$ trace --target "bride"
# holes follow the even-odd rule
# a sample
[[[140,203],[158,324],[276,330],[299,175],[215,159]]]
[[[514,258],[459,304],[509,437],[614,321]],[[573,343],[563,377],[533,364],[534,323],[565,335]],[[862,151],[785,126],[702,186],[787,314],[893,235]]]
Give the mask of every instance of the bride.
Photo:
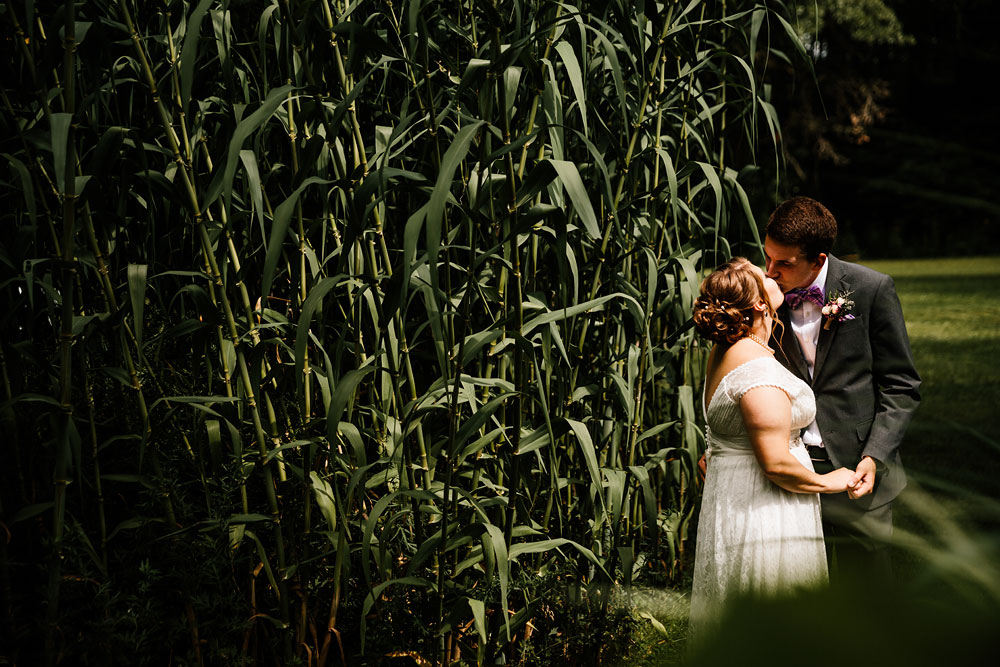
[[[840,493],[855,485],[854,472],[843,467],[824,475],[816,474],[798,433],[814,419],[815,403],[811,388],[776,361],[768,344],[777,309],[784,297],[776,283],[745,258],[735,257],[705,278],[692,315],[699,334],[715,343],[708,357],[703,403],[707,426],[708,464],[698,528],[690,618],[692,638],[701,634],[729,600],[738,596],[768,596],[826,582],[828,574],[821,523],[819,493]]]

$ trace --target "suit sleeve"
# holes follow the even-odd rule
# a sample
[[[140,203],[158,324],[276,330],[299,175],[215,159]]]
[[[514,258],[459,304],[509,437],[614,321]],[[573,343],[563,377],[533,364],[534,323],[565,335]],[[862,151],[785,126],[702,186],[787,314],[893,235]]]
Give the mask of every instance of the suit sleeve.
[[[882,463],[890,462],[894,459],[906,429],[920,400],[919,389],[921,381],[915,368],[901,307],[892,279],[888,276],[883,276],[877,287],[870,316],[869,334],[872,353],[872,368],[876,399],[876,409],[871,429],[862,453]]]

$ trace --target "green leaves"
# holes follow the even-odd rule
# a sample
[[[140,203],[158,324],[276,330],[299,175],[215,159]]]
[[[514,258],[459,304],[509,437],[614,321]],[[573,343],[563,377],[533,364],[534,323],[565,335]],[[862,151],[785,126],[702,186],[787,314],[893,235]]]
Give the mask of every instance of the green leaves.
[[[584,135],[588,134],[587,127],[587,103],[585,97],[582,71],[579,63],[571,45],[565,41],[560,41],[556,46],[556,50],[563,62],[566,74],[568,77],[574,93],[576,103],[582,120]]]
[[[465,159],[471,144],[479,129],[486,121],[476,121],[457,132],[442,160],[428,205],[425,224],[425,234],[432,284],[436,286],[437,272],[437,260],[440,249],[446,202],[451,194],[455,171]]]
[[[492,3],[227,3],[202,0],[154,11],[136,3],[74,3],[82,23],[92,23],[75,72],[80,111],[62,108],[65,78],[48,55],[62,48],[55,16],[32,10],[16,71],[37,70],[39,85],[9,93],[16,141],[7,142],[1,260],[12,275],[4,292],[3,361],[12,393],[0,406],[10,442],[45,441],[5,457],[20,466],[10,488],[32,502],[4,509],[51,542],[54,534],[54,470],[72,471],[63,524],[76,526],[110,599],[148,599],[122,582],[144,581],[135,562],[161,572],[192,562],[169,618],[187,618],[202,590],[229,597],[229,616],[266,624],[268,655],[244,655],[246,662],[329,660],[327,638],[361,626],[368,639],[397,637],[387,625],[400,605],[412,606],[434,641],[517,663],[518,639],[537,609],[517,591],[540,572],[566,573],[591,595],[610,582],[646,575],[639,563],[676,563],[693,506],[692,464],[702,445],[694,399],[701,381],[701,353],[688,319],[703,271],[738,243],[760,242],[742,177],[761,129],[776,139],[781,128],[756,57],[741,57],[748,42],[763,48],[775,13],[757,3],[690,3],[649,5],[518,2],[500,9]],[[243,620],[219,646],[263,646]],[[69,230],[72,265],[60,263],[66,203],[77,213]],[[179,654],[164,628],[152,628],[166,661]],[[51,388],[61,368],[73,369],[67,397]],[[313,634],[314,610],[329,610],[334,627]],[[386,657],[345,654],[347,664]],[[77,282],[71,291],[61,282],[70,267]]]
[[[183,44],[180,54],[180,97],[182,108],[187,109],[190,103],[195,67],[198,55],[200,39],[201,24],[213,0],[201,0],[189,16],[186,26]]]
[[[291,217],[301,195],[308,186],[315,184],[326,184],[330,182],[318,177],[310,177],[303,181],[282,204],[275,209],[270,236],[264,261],[261,294],[266,295],[270,294],[275,271],[281,256]]]
[[[561,183],[565,188],[575,209],[591,238],[595,240],[601,238],[601,231],[588,194],[575,164],[562,160],[550,160],[550,164],[554,167]]]
[[[137,349],[141,352],[142,347],[145,299],[145,293],[148,267],[145,265],[129,264],[127,274],[133,318],[133,331],[136,338]]]
[[[66,185],[65,178],[67,157],[69,153],[69,148],[68,144],[70,128],[73,121],[73,115],[69,113],[53,113],[50,118],[51,138],[50,136],[57,190],[61,194],[66,194]]]
[[[224,169],[217,172],[208,188],[207,193],[202,204],[203,208],[208,208],[221,194],[227,207],[231,199],[233,179],[238,165],[240,153],[245,142],[253,132],[257,130],[274,115],[275,111],[295,87],[291,84],[272,89],[258,109],[249,116],[238,123],[229,143]],[[204,5],[208,0],[203,0]]]

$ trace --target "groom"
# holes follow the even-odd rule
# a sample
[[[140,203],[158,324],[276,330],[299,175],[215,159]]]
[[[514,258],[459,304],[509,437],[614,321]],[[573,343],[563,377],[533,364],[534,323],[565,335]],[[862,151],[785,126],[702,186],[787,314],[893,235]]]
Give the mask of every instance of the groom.
[[[858,576],[869,582],[891,582],[888,542],[892,532],[892,502],[907,483],[898,452],[906,428],[919,401],[920,379],[915,369],[901,309],[891,278],[859,265],[844,262],[829,254],[838,230],[834,217],[820,202],[804,197],[796,197],[779,204],[768,220],[765,243],[766,273],[787,293],[778,315],[785,329],[776,328],[772,342],[778,360],[813,388],[817,405],[816,420],[801,433],[818,474],[844,466],[856,470],[854,490],[839,494],[821,494],[823,525],[832,577]]]

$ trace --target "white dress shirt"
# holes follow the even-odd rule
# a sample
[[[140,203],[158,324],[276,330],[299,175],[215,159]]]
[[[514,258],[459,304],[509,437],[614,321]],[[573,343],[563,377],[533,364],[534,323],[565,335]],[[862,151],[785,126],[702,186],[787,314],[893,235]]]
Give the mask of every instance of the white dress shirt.
[[[789,309],[790,320],[792,329],[798,341],[811,378],[814,372],[816,349],[823,319],[821,307],[809,301],[803,301],[797,309]],[[822,446],[822,437],[815,420],[802,432],[802,440],[807,445]],[[825,261],[823,266],[813,282],[806,289],[812,286],[817,286],[824,294],[825,300],[825,284],[830,263]]]

